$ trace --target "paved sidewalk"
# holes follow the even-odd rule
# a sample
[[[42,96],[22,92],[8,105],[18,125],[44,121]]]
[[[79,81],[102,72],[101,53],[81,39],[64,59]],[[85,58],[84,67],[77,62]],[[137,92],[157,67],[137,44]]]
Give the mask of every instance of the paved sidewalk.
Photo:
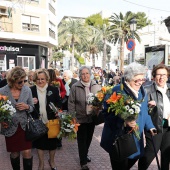
[[[63,145],[62,149],[58,150],[57,150],[55,159],[58,170],[80,170],[78,153],[77,144],[76,140],[72,141],[68,141],[67,139],[63,139]],[[100,147],[100,142],[103,125],[98,125],[100,126],[96,126],[96,127],[92,143],[89,151],[89,155],[92,159],[92,163],[88,163],[90,170],[111,170],[111,168],[108,154]],[[9,153],[6,152],[6,148],[5,143],[4,136],[0,135],[0,170],[12,170],[10,163],[9,157]],[[34,162],[33,166],[33,170],[38,170],[38,160],[37,156],[36,151],[37,150],[33,149],[33,156],[34,156],[33,160]],[[49,157],[48,156],[48,152],[45,152],[45,170],[50,170],[50,165],[49,167],[48,161]],[[148,170],[158,170],[155,159]],[[137,170],[137,166],[135,164],[134,167],[130,169],[133,170]]]

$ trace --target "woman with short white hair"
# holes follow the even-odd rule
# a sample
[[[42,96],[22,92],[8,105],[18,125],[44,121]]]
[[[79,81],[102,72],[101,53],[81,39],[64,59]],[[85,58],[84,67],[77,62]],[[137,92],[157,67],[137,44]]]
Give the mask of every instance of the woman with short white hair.
[[[70,92],[70,90],[73,84],[77,82],[77,80],[73,78],[71,77],[73,77],[73,73],[69,70],[65,70],[63,73],[63,82],[65,86],[66,92],[65,98],[63,99],[62,110],[68,110],[68,99]]]
[[[113,87],[111,96],[115,91],[117,95],[118,94],[120,93],[127,96],[131,97],[134,101],[139,102],[140,102],[140,110],[135,120],[131,119],[123,119],[113,111],[108,111],[109,104],[106,102],[104,102],[104,108],[103,112],[105,112],[105,122],[102,134],[101,142],[101,146],[105,151],[109,153],[111,163],[112,167],[112,170],[129,170],[136,162],[139,158],[144,153],[143,132],[144,128],[148,131],[150,131],[152,135],[154,135],[154,131],[153,131],[155,128],[151,120],[151,118],[148,114],[148,102],[146,94],[144,89],[142,85],[145,80],[144,78],[146,71],[145,66],[142,65],[134,62],[130,64],[125,68],[124,73],[124,78],[120,84]],[[137,136],[132,133],[133,137],[135,140],[136,147],[138,151],[134,153],[122,160],[118,160],[118,158],[114,150],[113,144],[115,143],[117,138],[120,136],[124,135],[126,131],[127,132],[130,133],[133,129],[137,127],[138,124],[139,135],[138,139]],[[110,95],[108,95],[107,99],[105,100],[109,99]],[[128,111],[131,110],[130,108]]]

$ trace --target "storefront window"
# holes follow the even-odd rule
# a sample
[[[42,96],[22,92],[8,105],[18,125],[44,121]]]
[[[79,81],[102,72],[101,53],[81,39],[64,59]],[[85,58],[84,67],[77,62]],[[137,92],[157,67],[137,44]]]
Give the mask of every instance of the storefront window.
[[[6,62],[4,61],[6,61],[5,57],[6,59],[6,55],[4,54],[0,54],[0,71],[5,71],[6,69]]]
[[[31,70],[35,69],[35,64],[34,63],[35,61],[33,57],[30,57],[29,60],[29,70]]]
[[[17,65],[27,69],[30,70],[36,69],[35,68],[35,57],[33,56],[17,56]]]
[[[24,67],[28,67],[28,59],[30,58],[26,57],[25,57],[23,58],[24,62]]]
[[[43,57],[41,57],[41,68],[45,68],[45,58]]]

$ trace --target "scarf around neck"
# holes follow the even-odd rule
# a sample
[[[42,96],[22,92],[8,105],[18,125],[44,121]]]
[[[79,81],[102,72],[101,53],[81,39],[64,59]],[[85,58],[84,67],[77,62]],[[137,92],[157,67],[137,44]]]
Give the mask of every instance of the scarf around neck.
[[[90,89],[91,81],[87,83],[82,81],[81,79],[81,81],[82,84],[85,88],[86,98],[86,102],[88,98],[88,94],[90,93]],[[92,106],[90,105],[86,105],[86,114],[88,115],[92,113],[91,110],[92,112]]]
[[[46,109],[46,96],[48,84],[47,83],[44,87],[40,87],[36,85],[37,89],[38,100],[39,102],[39,107],[40,115],[44,124],[45,124],[49,121],[48,120]]]

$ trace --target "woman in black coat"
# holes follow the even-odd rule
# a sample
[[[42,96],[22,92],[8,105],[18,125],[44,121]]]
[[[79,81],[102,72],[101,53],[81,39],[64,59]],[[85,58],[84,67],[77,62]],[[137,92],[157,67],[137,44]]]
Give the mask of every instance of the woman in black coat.
[[[48,121],[56,118],[56,113],[53,112],[50,107],[49,104],[51,101],[56,107],[60,108],[61,106],[61,99],[59,95],[59,92],[57,87],[50,86],[48,85],[49,77],[48,72],[44,69],[40,69],[35,72],[34,77],[33,79],[36,84],[36,85],[31,87],[32,94],[35,108],[36,111],[34,111],[33,115],[37,115],[35,116],[37,117],[41,116],[43,122],[45,125]],[[34,140],[33,146],[37,149],[39,161],[39,170],[43,170],[44,168],[44,150],[49,150],[49,163],[52,170],[56,170],[56,166],[54,160],[56,150],[57,146],[57,138],[52,138],[49,139],[47,134],[45,134],[45,135],[35,141]],[[40,115],[37,114],[38,112]]]

